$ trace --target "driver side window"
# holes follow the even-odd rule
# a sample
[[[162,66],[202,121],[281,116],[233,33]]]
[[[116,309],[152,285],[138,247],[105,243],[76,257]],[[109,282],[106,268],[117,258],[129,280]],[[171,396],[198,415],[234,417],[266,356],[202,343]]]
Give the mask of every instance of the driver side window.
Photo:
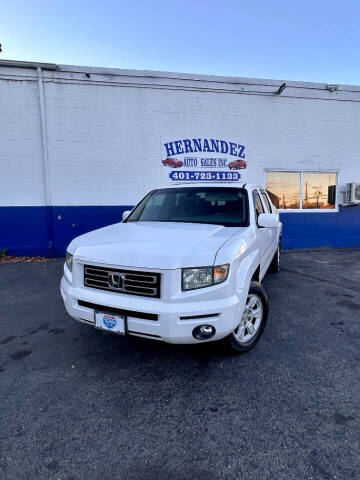
[[[253,193],[253,198],[254,202],[255,212],[256,223],[258,223],[258,218],[261,213],[265,213],[264,210],[260,197],[260,196],[257,190],[254,190]]]
[[[267,195],[264,190],[260,190],[263,201],[265,208],[266,209],[268,213],[272,213],[272,210],[269,199],[268,199]]]

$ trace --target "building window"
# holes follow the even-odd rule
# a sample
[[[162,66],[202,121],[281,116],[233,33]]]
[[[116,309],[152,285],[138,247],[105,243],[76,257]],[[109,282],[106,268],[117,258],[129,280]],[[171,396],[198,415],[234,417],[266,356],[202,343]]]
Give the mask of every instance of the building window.
[[[266,171],[266,189],[273,203],[277,208],[285,210],[289,209],[302,210],[336,209],[336,192],[337,174],[334,172],[302,172]]]

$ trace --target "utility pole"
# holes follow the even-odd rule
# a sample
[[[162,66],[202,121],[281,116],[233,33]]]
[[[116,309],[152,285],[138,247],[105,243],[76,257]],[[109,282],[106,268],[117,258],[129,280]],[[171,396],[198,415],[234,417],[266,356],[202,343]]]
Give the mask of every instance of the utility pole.
[[[307,207],[308,195],[308,183],[306,180],[305,185],[305,192],[304,205],[305,209]]]
[[[319,199],[322,195],[321,188],[319,184],[318,186],[314,186],[312,187],[315,191],[314,190],[314,195],[316,199],[316,208],[319,208]]]

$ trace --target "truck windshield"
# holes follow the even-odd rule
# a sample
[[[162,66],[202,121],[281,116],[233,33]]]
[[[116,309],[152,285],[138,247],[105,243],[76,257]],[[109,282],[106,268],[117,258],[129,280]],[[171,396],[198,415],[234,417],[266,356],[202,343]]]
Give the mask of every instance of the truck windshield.
[[[126,221],[131,222],[141,221],[164,222],[201,223],[237,227],[244,227],[249,225],[249,211],[247,191],[243,188],[229,187],[202,187],[171,188],[166,188],[152,191],[137,205]]]

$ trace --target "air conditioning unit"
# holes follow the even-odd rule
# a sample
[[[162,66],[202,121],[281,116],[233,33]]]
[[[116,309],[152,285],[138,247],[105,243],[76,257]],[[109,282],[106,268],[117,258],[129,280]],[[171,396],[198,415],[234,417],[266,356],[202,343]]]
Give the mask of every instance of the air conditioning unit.
[[[348,183],[347,186],[345,193],[345,200],[344,204],[360,204],[360,183]]]

